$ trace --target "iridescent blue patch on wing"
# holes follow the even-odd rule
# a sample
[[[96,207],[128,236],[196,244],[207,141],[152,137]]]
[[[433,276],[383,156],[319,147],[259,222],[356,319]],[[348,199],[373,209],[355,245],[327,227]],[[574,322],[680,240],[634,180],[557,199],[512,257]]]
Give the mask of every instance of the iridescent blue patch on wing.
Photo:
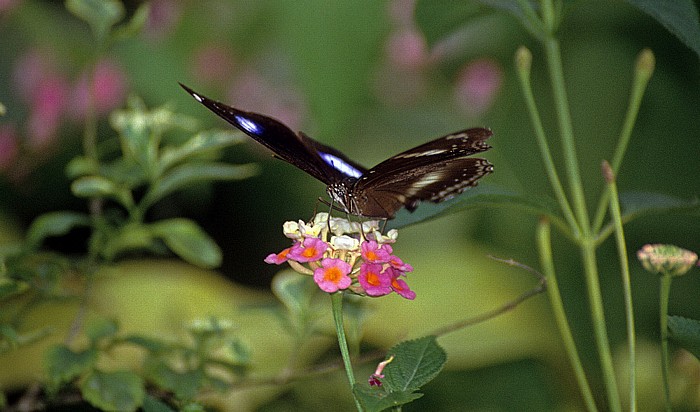
[[[243,128],[246,132],[257,135],[261,135],[263,131],[262,126],[247,118],[239,115],[234,115],[235,118],[241,128]]]
[[[342,159],[334,155],[327,153],[319,152],[319,154],[324,161],[329,165],[340,172],[344,175],[351,177],[357,178],[361,177],[363,173],[359,170],[353,166]]]

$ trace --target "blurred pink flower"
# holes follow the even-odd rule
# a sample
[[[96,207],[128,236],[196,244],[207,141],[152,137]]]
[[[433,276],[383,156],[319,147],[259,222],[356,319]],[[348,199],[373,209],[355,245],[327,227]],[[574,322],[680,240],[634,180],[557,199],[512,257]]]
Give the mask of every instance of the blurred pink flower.
[[[19,2],[19,0],[0,0],[0,13],[3,12],[7,12],[9,11],[16,6]]]
[[[234,69],[234,58],[232,52],[226,47],[214,45],[206,45],[196,51],[192,60],[191,69],[193,76],[197,79],[206,82],[217,83],[227,81],[232,77]]]
[[[388,38],[385,48],[390,64],[408,68],[420,68],[427,62],[429,57],[426,43],[422,35],[415,29],[409,28],[394,31]]]
[[[233,106],[243,110],[261,113],[272,117],[282,122],[293,130],[299,130],[306,113],[305,106],[301,94],[289,86],[274,86],[258,72],[248,68],[240,74],[234,81],[226,98]]]
[[[415,0],[391,0],[388,4],[388,12],[389,16],[394,23],[399,25],[408,26],[413,24],[413,20],[415,7]]]
[[[145,26],[144,31],[147,36],[154,40],[161,40],[167,36],[180,19],[180,5],[178,1],[172,0],[152,0],[150,3],[150,11]]]
[[[454,90],[456,103],[462,107],[470,116],[477,116],[482,114],[489,109],[500,89],[503,78],[503,72],[500,66],[495,60],[488,58],[481,58],[473,61],[464,66],[462,70],[458,74]]]
[[[125,99],[127,91],[127,77],[123,70],[115,63],[109,60],[103,60],[98,62],[94,70],[92,78],[92,84],[94,96],[94,106],[98,114],[104,114],[122,105]],[[72,113],[76,119],[84,119],[89,102],[88,73],[83,73],[78,80],[73,90],[72,101],[73,99]]]
[[[69,88],[67,80],[60,75],[56,74],[55,75],[44,77],[36,87],[30,103],[30,114],[27,126],[27,136],[29,146],[36,150],[44,148],[50,144],[56,137],[68,102]]]
[[[10,168],[14,162],[18,154],[19,148],[19,137],[14,125],[4,124],[6,125],[0,125],[0,170],[6,170]]]

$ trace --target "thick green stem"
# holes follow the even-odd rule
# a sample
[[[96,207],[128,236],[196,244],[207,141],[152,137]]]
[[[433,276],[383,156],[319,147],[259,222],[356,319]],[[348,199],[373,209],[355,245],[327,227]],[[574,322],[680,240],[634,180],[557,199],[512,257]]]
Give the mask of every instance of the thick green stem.
[[[599,275],[596,260],[595,243],[592,240],[584,242],[581,246],[582,257],[587,285],[587,289],[594,331],[594,336],[602,369],[606,392],[608,399],[609,410],[614,411],[620,411],[621,407],[617,384],[613,366],[612,357],[607,332],[599,281]]]
[[[668,307],[672,277],[670,273],[662,273],[661,277],[660,294],[660,328],[661,344],[662,366],[662,376],[664,387],[665,410],[669,412],[672,410],[671,406],[671,402],[669,378],[669,364],[670,366],[668,343]]]
[[[355,385],[355,379],[353,370],[345,332],[343,322],[342,304],[343,296],[343,292],[338,292],[330,295],[331,297],[333,316],[340,350],[344,366],[349,383],[351,392],[358,411],[362,412],[362,407],[357,398],[355,397],[353,389]]]
[[[617,188],[614,173],[610,165],[606,161],[603,164],[603,174],[608,185],[610,197],[610,213],[615,229],[616,238],[623,288],[627,326],[629,360],[630,406],[630,411],[633,412],[637,411],[636,388],[636,343],[634,319],[631,284],[628,260],[628,254],[624,234]]]
[[[537,227],[537,241],[539,254],[543,272],[547,280],[547,290],[557,326],[563,342],[567,356],[572,367],[585,404],[588,411],[597,411],[597,407],[580,358],[576,346],[564,308],[557,281],[552,257],[550,225],[548,221],[541,219]]]

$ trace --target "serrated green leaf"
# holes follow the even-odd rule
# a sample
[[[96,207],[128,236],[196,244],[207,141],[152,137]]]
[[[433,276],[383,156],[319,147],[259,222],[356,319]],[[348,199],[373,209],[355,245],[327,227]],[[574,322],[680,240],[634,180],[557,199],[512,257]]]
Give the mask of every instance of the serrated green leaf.
[[[98,353],[95,348],[89,348],[83,351],[77,352],[72,351],[66,345],[58,344],[49,348],[45,353],[45,364],[47,369],[49,380],[56,386],[69,382],[94,367],[97,361]]]
[[[423,394],[414,392],[387,392],[381,388],[371,387],[366,384],[356,384],[353,389],[353,392],[364,408],[365,412],[377,412],[385,410],[389,408],[407,404],[423,396]]]
[[[100,340],[106,338],[114,336],[118,331],[118,325],[116,321],[112,319],[102,318],[88,323],[85,329],[85,333],[90,340],[94,345]]]
[[[437,343],[435,336],[427,336],[414,340],[401,342],[389,350],[388,354],[394,356],[393,361],[386,366],[384,370],[385,377],[383,382],[389,392],[413,392],[432,380],[442,369],[447,360],[447,356],[445,352]]]
[[[88,23],[91,27],[96,37],[100,41],[104,40],[111,27],[124,18],[125,12],[123,4],[117,0],[66,0],[66,8],[73,14]]]
[[[75,196],[85,198],[109,198],[115,200],[127,208],[133,207],[133,200],[129,191],[117,185],[113,182],[101,176],[85,176],[74,181],[71,185],[71,190]]]
[[[89,216],[81,213],[66,211],[59,211],[55,212],[51,212],[41,215],[34,220],[27,231],[27,246],[31,249],[37,249],[45,239],[49,237],[66,235],[71,230],[76,227],[89,226],[91,222]]]
[[[162,173],[183,161],[220,150],[231,145],[238,144],[246,140],[244,134],[226,130],[212,130],[198,133],[183,144],[177,147],[166,147],[162,149],[159,164],[159,168]]]
[[[670,333],[670,337],[684,348],[693,354],[696,358],[700,359],[700,321],[693,319],[686,318],[678,316],[668,316],[668,325]]]
[[[655,19],[670,32],[683,42],[687,46],[700,56],[700,22],[697,8],[695,4],[692,0],[676,0],[670,1],[648,0],[628,0],[626,1],[649,15]]]
[[[149,206],[171,193],[196,183],[219,180],[235,180],[247,178],[257,173],[257,168],[254,164],[238,165],[233,165],[215,162],[207,163],[183,164],[172,169],[162,177],[162,179],[155,183],[142,201],[144,205]]]
[[[80,386],[81,392],[84,398],[91,404],[96,407],[106,411],[134,411],[142,405],[144,400],[145,394],[144,382],[139,376],[132,372],[128,371],[103,372],[98,370],[94,370],[80,382]]]
[[[205,268],[214,268],[221,264],[222,256],[220,248],[204,230],[192,220],[181,218],[175,218],[156,222],[148,226],[148,228],[154,237],[162,239],[166,246],[182,259],[192,264]]]
[[[488,185],[484,185],[464,193],[452,199],[439,203],[421,203],[413,213],[402,208],[393,220],[389,221],[388,228],[400,228],[471,209],[500,207],[505,208],[515,208],[531,214],[548,216],[553,219],[559,219],[557,205],[553,200],[544,196],[532,197],[515,193],[511,191]]]
[[[146,395],[144,399],[143,406],[143,412],[175,412],[175,410],[171,409],[168,405],[162,402],[158,399],[150,395]]]

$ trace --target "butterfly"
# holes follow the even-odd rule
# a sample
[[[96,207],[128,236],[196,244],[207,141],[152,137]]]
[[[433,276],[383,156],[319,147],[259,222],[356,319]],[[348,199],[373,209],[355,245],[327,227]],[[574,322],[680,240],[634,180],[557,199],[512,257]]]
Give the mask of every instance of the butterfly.
[[[373,167],[368,169],[351,160],[339,151],[314,140],[302,132],[296,133],[279,121],[265,115],[240,110],[208,98],[180,84],[195,99],[223,119],[272,151],[275,156],[299,168],[327,185],[327,192],[336,207],[352,215],[380,219],[391,219],[403,206],[412,213],[422,200],[437,203],[450,199],[470,187],[476,186],[479,179],[493,171],[493,165],[485,159],[467,157],[492,148],[484,142],[493,135],[490,129],[482,128],[472,128],[450,134],[395,155]]]

